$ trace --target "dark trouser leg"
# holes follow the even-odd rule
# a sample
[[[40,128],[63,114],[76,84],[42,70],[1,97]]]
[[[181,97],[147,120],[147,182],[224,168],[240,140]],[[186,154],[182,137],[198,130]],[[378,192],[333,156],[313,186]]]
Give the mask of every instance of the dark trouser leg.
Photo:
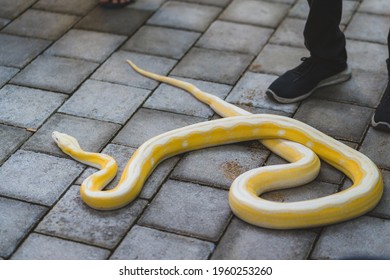
[[[342,0],[308,0],[310,11],[306,24],[304,32],[305,44],[312,57],[323,59],[340,63],[345,63],[347,59],[345,37],[339,28],[342,14]]]

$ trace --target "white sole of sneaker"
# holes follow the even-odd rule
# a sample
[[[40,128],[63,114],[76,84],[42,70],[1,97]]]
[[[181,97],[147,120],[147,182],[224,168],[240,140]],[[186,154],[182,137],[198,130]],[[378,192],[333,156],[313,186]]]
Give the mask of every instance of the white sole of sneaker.
[[[286,104],[293,103],[300,101],[309,97],[316,90],[322,87],[329,86],[344,82],[350,79],[352,74],[351,75],[351,70],[349,66],[347,66],[347,68],[341,72],[335,75],[323,80],[314,88],[311,91],[300,96],[295,98],[284,98],[280,97],[273,92],[272,90],[268,89],[267,89],[266,93],[268,96],[273,98],[280,103]]]
[[[376,128],[374,129],[379,129],[385,131],[390,131],[390,124],[385,122],[375,122],[374,117],[373,115],[371,122],[372,127]]]

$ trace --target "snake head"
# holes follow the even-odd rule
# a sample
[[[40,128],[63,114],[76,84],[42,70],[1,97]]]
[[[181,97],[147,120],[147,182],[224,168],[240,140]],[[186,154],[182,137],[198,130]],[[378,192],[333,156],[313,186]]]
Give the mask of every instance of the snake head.
[[[81,149],[79,144],[77,140],[73,137],[69,135],[55,131],[52,133],[52,137],[53,139],[59,147],[60,149],[66,153],[71,150],[77,150]]]

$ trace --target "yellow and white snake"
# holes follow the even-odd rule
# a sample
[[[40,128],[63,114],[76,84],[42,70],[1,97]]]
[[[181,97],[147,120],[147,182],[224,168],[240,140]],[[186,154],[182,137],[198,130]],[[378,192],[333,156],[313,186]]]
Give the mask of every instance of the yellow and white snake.
[[[103,210],[115,209],[125,206],[137,197],[148,177],[161,161],[178,154],[207,147],[225,144],[258,139],[269,149],[291,163],[282,165],[268,166],[251,170],[236,178],[229,191],[229,203],[235,215],[251,224],[267,228],[284,229],[314,227],[340,222],[357,217],[373,209],[379,201],[383,192],[383,182],[381,174],[375,164],[366,156],[306,124],[291,118],[268,114],[252,114],[213,95],[202,91],[190,83],[152,73],[141,69],[129,60],[128,62],[134,70],[145,76],[186,90],[199,100],[208,105],[218,114],[225,118],[199,123],[170,131],[152,138],[140,146],[128,162],[117,186],[109,190],[102,190],[116,176],[117,168],[115,160],[108,155],[86,152],[81,149],[76,139],[63,133],[53,132],[53,138],[62,151],[77,160],[101,170],[89,176],[82,184],[80,191],[83,201],[91,207]],[[304,201],[284,203],[265,200],[259,196],[268,191],[299,186],[311,181],[317,176],[320,166],[320,161],[316,155],[347,175],[354,182],[350,188],[328,196]]]

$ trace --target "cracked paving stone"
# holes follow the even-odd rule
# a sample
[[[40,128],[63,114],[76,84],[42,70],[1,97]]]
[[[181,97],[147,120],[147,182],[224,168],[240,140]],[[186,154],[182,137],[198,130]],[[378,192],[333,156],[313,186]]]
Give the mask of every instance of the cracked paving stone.
[[[70,241],[34,233],[31,233],[28,237],[13,255],[11,259],[14,260],[99,260],[108,258],[110,251],[103,249]]]
[[[70,94],[94,71],[98,64],[81,60],[71,59],[72,58],[57,57],[45,55],[41,55],[12,79],[11,82],[20,85],[61,92]]]
[[[143,26],[130,38],[122,48],[126,50],[168,57],[176,59],[180,59],[196,41],[199,37],[200,33],[196,32],[173,29],[155,26]]]
[[[311,257],[314,259],[364,259],[388,259],[390,256],[390,238],[388,234],[390,227],[390,221],[366,216],[364,216],[350,221],[327,227],[322,233],[315,247]]]
[[[0,164],[18,148],[24,141],[28,139],[32,133],[29,132],[24,129],[14,127],[0,124],[0,140],[1,138],[0,147]]]
[[[212,243],[161,231],[135,225],[130,231],[116,250],[110,259],[145,260],[187,260],[206,259],[213,250],[215,245]]]
[[[77,139],[84,150],[91,152],[99,152],[108,142],[111,138],[119,129],[121,125],[95,120],[60,114],[55,114],[23,145],[23,149],[47,153],[62,157],[68,157],[57,146],[51,136],[53,131],[57,131],[71,135]]]
[[[249,55],[243,54],[196,48],[192,48],[189,52],[178,64],[171,73],[173,75],[202,80],[219,83],[232,85],[235,84],[251,61],[253,57]]]
[[[166,160],[161,163],[153,172],[145,183],[139,196],[141,198],[147,199],[151,199],[178,161],[179,159],[178,157],[174,157]],[[113,144],[109,144],[102,152],[103,153],[112,156],[116,161],[118,165],[118,171],[117,175],[111,183],[107,185],[106,189],[111,189],[117,185],[118,183],[124,168],[136,149],[125,146],[117,145]],[[81,185],[84,180],[93,173],[97,171],[97,169],[91,168],[86,169],[76,181],[75,184],[79,184]]]
[[[62,94],[27,88],[11,85],[7,85],[0,90],[0,121],[9,124],[21,127],[37,129],[62,103],[66,100],[67,96]]]
[[[126,61],[131,60],[138,66],[146,70],[162,75],[167,75],[176,63],[176,60],[160,57],[124,51],[118,51],[111,56],[92,76],[93,79],[137,87],[151,90],[156,88],[159,83],[152,79],[143,76],[132,69]]]
[[[197,31],[201,32],[206,30],[207,28],[215,18],[220,13],[221,9],[217,7],[213,6],[200,5],[196,4],[189,3],[185,3],[174,1],[169,1],[163,6],[148,20],[148,24],[184,29],[189,30]]]
[[[3,32],[17,35],[33,37],[49,40],[56,40],[70,28],[78,19],[78,17],[70,15],[63,14],[30,9],[23,14],[3,29]],[[46,28],[42,28],[43,25]]]
[[[186,154],[184,158],[180,162],[175,169],[172,175],[173,177],[197,183],[229,189],[235,178],[247,171],[256,168],[262,165],[269,153],[269,152],[260,146],[261,145],[254,141],[243,144],[233,144],[203,149]]]
[[[98,246],[106,248],[114,248],[126,233],[146,205],[146,201],[137,199],[127,206],[117,210],[107,211],[101,211],[93,209],[86,205],[81,199],[78,186],[72,186],[65,194],[57,204],[50,211],[38,225],[36,231],[54,236]]]
[[[209,106],[202,103],[195,98],[189,93],[181,89],[165,84],[161,84],[148,99],[143,106],[147,108],[154,109],[199,117],[208,118],[212,116],[214,112]],[[231,86],[220,84],[196,80],[177,77],[171,77],[176,78],[182,81],[188,82],[194,85],[203,91],[214,95],[222,99],[225,98],[231,89]]]
[[[14,67],[21,68],[25,66],[44,50],[50,43],[49,41],[40,39],[22,37],[5,34],[0,34],[0,64],[4,66]],[[4,79],[3,75],[1,72],[0,79]]]
[[[71,160],[59,158],[44,154],[27,151],[19,150],[8,159],[0,168],[0,178],[3,178],[0,187],[0,194],[7,196],[24,200],[49,206],[53,205],[61,195],[79,175],[83,170],[83,166]]]
[[[123,124],[130,118],[147,97],[149,95],[150,91],[142,89],[120,85],[97,81],[89,80],[84,83],[60,109],[59,112],[90,118],[103,121],[108,121]]]
[[[140,109],[130,120],[118,134],[114,139],[112,143],[127,145],[133,147],[138,147],[151,138],[174,129],[184,127],[198,122],[207,121],[204,119],[190,116],[186,116],[177,114],[146,109]]]
[[[282,111],[287,113],[291,113],[295,112],[296,108],[298,107],[298,103],[292,104],[281,104],[276,102],[267,96],[265,92],[269,86],[278,76],[272,75],[246,72],[236,85],[226,99],[226,101],[236,104],[239,104],[267,109]]]
[[[222,233],[229,219],[231,214],[228,202],[228,196],[227,191],[212,188],[195,184],[169,180],[163,186],[142,216],[139,222],[140,224],[166,230],[175,233],[183,233],[191,236],[214,241],[218,240]]]
[[[238,219],[234,218],[217,247],[212,257],[213,260],[226,259],[244,259],[248,260],[261,259],[280,259],[284,260],[291,259],[306,259],[316,238],[316,233],[302,230],[292,230],[284,231],[267,229],[253,226]]]
[[[46,209],[45,207],[34,205],[27,203],[2,197],[0,197],[0,237],[0,257],[7,257],[14,251],[17,246],[28,233],[33,226],[37,223],[41,216],[45,213]]]
[[[125,41],[126,37],[118,35],[102,33],[93,31],[78,30],[72,29],[67,33],[45,52],[46,54],[74,58],[89,60],[95,62],[103,62],[110,54],[116,50],[119,45]]]

